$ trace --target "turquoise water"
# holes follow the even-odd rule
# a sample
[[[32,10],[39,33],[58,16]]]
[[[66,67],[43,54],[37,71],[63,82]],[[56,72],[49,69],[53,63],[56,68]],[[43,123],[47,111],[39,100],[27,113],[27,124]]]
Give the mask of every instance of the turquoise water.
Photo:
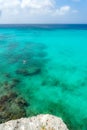
[[[62,29],[57,28],[51,29],[46,26],[42,28],[36,27],[38,28],[1,28],[0,31],[0,97],[7,94],[12,91],[13,92],[17,92],[18,97],[23,97],[28,104],[25,108],[26,116],[31,116],[44,113],[49,113],[61,117],[67,125],[70,130],[87,130],[87,30],[79,29]],[[12,86],[13,79],[19,80],[20,82]],[[8,105],[9,107],[9,103],[7,99]],[[1,116],[0,119],[1,121]]]

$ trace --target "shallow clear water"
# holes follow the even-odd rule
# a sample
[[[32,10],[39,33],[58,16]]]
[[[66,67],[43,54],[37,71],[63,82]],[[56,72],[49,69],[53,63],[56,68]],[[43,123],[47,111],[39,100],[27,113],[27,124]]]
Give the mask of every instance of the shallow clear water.
[[[31,27],[33,26],[25,27],[26,26],[20,27],[11,27],[3,28],[5,27],[0,28],[0,96],[7,94],[11,91],[17,92],[19,97],[23,97],[29,105],[25,107],[26,112],[26,116],[31,116],[43,113],[49,113],[61,117],[67,125],[70,130],[87,130],[87,30],[84,26],[80,30],[80,25],[76,26],[73,28],[71,24],[68,28],[68,24],[65,28],[62,25],[57,27],[56,26],[48,25],[40,26],[35,27]],[[11,83],[13,79],[20,80],[20,82],[12,87],[8,88]]]

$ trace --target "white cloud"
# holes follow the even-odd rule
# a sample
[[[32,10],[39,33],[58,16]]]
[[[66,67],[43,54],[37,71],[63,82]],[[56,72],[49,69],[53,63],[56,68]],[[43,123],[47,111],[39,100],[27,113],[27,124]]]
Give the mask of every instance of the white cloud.
[[[29,14],[48,14],[54,10],[55,6],[54,1],[52,0],[25,0],[27,1],[23,0],[22,0],[20,6],[22,9],[26,9],[27,8]]]
[[[51,0],[25,0],[27,1],[23,0],[22,0],[21,5],[22,8],[26,8],[27,7],[35,9],[40,9],[46,7],[46,8],[49,7],[51,7],[49,8],[53,7],[53,1]]]
[[[63,6],[61,7],[59,8],[61,9],[57,9],[55,13],[56,14],[60,15],[64,15],[70,11],[71,7],[69,6]]]
[[[0,0],[0,8],[1,10],[5,9],[3,10],[15,8],[19,6],[20,6],[20,1],[18,0],[13,0],[15,1],[9,0],[4,0],[6,1]]]
[[[62,18],[66,17],[67,14],[71,14],[72,12],[75,13],[76,11],[77,10],[72,11],[74,10],[68,5],[59,6],[57,1],[57,3],[56,4],[56,0],[0,0],[0,13],[1,11],[0,23],[4,21],[5,22],[13,22],[11,23],[18,22],[20,23],[25,22],[23,23],[30,22],[35,21],[39,22],[42,21],[40,22],[46,21],[47,23],[47,21],[51,22],[51,20],[57,19],[61,17]]]
[[[26,13],[33,14],[41,14],[41,13],[46,15],[47,14],[52,14],[63,15],[67,13],[70,9],[70,6],[63,6],[59,8],[56,7],[56,5],[55,0],[13,0],[15,1],[9,0],[7,0],[3,1],[5,0],[0,0],[0,10],[5,12],[5,11],[12,14],[12,12],[16,12],[16,13],[21,10],[22,10],[22,11],[27,9],[28,12]]]

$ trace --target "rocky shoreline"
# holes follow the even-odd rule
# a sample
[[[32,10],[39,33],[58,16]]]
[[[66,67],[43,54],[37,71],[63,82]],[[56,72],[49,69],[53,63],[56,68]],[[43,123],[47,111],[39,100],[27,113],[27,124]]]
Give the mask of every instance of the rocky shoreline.
[[[68,130],[67,126],[66,126],[62,120],[62,119],[52,115],[47,114],[45,115],[40,115],[29,118],[23,118],[16,120],[9,121],[5,123],[1,124],[0,125],[0,130]]]

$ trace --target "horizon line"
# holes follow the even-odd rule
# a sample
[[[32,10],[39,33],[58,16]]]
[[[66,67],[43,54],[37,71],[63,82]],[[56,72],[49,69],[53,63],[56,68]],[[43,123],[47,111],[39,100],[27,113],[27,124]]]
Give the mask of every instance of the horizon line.
[[[87,25],[87,23],[0,23],[0,25],[41,25],[39,24],[44,25],[68,25],[66,24],[71,25],[76,25],[74,24],[79,25],[77,24],[83,25]]]

